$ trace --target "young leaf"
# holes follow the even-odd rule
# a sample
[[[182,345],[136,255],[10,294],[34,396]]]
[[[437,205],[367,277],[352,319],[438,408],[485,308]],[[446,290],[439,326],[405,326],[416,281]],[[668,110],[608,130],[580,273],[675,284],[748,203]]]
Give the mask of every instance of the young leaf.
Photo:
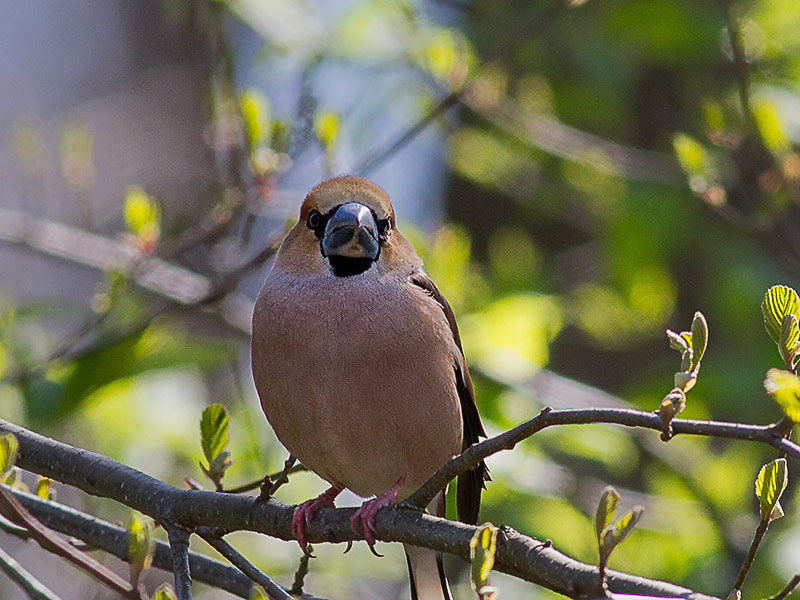
[[[6,474],[13,467],[16,460],[19,445],[16,437],[12,433],[7,433],[0,436],[0,477]]]
[[[692,370],[697,370],[702,359],[707,346],[708,338],[708,326],[704,315],[698,310],[694,316],[691,327],[691,333],[693,356],[692,363]]]
[[[789,419],[796,423],[800,422],[800,379],[793,373],[781,369],[773,368],[768,371],[764,384],[765,389],[773,398],[778,404]]]
[[[315,134],[322,144],[326,151],[330,150],[338,137],[340,126],[340,119],[336,113],[324,111],[318,113],[314,119],[314,128]]]
[[[46,500],[53,499],[55,495],[55,491],[51,489],[51,479],[44,477],[40,477],[37,482],[36,487],[36,494],[37,496]]]
[[[765,327],[770,337],[774,340],[776,344],[780,345],[780,335],[781,325],[785,315],[791,314],[800,320],[800,298],[793,288],[781,285],[777,285],[768,289],[761,306]]]
[[[608,527],[603,531],[602,540],[600,544],[600,551],[601,561],[605,564],[613,551],[633,530],[638,522],[644,510],[642,506],[636,506],[613,525]]]
[[[216,458],[225,450],[229,442],[228,430],[229,426],[229,419],[225,408],[220,404],[212,404],[203,411],[200,424],[201,434],[201,444],[203,452],[209,466],[213,463]]]
[[[798,319],[792,314],[788,314],[783,317],[781,324],[778,345],[779,352],[785,364],[791,366],[795,363],[796,351],[796,347],[800,338],[800,327],[798,327]]]
[[[170,584],[164,583],[156,589],[152,597],[152,600],[177,600],[174,590]]]
[[[269,600],[268,596],[264,589],[260,585],[254,584],[251,588],[249,596],[249,600]]]
[[[611,486],[607,486],[603,491],[596,513],[595,522],[596,535],[599,543],[601,542],[602,533],[612,520],[620,497],[617,491]]]
[[[786,458],[778,458],[764,465],[759,472],[755,484],[756,494],[760,502],[760,515],[762,520],[769,521],[788,482]]]
[[[148,518],[136,512],[132,512],[131,516],[128,523],[128,558],[132,568],[137,575],[151,566],[153,557],[155,550],[155,541],[152,521]]]
[[[690,348],[690,342],[687,342],[687,339],[681,335],[671,330],[667,329],[666,334],[669,340],[670,347],[677,350],[683,354],[686,350]]]
[[[476,532],[470,541],[471,583],[474,590],[480,594],[482,589],[487,587],[489,574],[493,568],[496,549],[497,536],[499,529],[490,523],[483,523]]]

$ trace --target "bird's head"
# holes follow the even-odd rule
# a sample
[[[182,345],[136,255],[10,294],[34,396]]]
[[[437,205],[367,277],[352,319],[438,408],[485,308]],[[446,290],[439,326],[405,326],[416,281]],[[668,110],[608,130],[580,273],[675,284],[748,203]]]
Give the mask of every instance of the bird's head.
[[[322,267],[328,269],[336,276],[345,277],[361,274],[373,267],[378,261],[385,262],[398,256],[397,250],[411,249],[407,242],[395,231],[394,212],[387,193],[376,185],[364,179],[351,176],[343,176],[324,181],[313,188],[307,195],[301,207],[299,220],[284,242],[279,260],[290,263],[291,268],[296,271],[316,270]]]

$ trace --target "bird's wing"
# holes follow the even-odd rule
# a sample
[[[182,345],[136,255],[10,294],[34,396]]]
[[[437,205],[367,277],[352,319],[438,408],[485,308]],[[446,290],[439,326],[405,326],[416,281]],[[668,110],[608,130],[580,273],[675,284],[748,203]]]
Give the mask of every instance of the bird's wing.
[[[454,314],[448,302],[425,272],[417,269],[411,276],[411,282],[424,290],[440,305],[451,330],[458,352],[454,359],[457,391],[460,401],[463,424],[463,450],[486,436],[476,405],[472,382],[466,363]],[[477,525],[481,492],[485,487],[485,481],[490,479],[486,464],[482,461],[477,467],[459,476],[457,488],[457,509],[459,521]]]

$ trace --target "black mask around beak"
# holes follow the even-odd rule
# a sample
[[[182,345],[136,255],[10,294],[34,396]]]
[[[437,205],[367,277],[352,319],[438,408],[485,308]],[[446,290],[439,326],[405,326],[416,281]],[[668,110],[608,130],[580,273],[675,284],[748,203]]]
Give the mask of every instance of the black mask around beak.
[[[328,218],[321,241],[322,254],[328,259],[336,275],[344,276],[357,274],[367,270],[378,257],[380,252],[378,228],[372,212],[368,207],[356,202],[351,202],[340,206]]]

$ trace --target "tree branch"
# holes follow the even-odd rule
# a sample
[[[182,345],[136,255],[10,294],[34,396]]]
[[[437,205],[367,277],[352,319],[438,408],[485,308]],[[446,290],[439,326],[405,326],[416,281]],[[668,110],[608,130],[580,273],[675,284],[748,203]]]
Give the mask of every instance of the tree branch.
[[[0,569],[25,592],[29,599],[34,600],[61,600],[52,591],[40,582],[9,555],[0,548]]]
[[[157,520],[178,523],[187,528],[217,527],[225,531],[252,530],[285,540],[294,540],[290,525],[293,509],[274,500],[260,501],[251,497],[195,490],[180,490],[103,456],[61,443],[0,420],[0,432],[10,432],[17,436],[21,448],[17,462],[20,467],[79,488],[93,495],[112,498]],[[548,545],[508,528],[503,528],[497,551],[495,569],[538,584],[570,597],[581,597],[596,590],[597,568],[569,558]],[[377,518],[377,537],[384,541],[408,543],[457,555],[465,559],[469,558],[469,543],[477,528],[413,511],[390,507],[379,512]],[[702,599],[707,597],[676,585],[612,571],[608,573],[608,585],[611,592]],[[306,530],[311,542],[344,542],[356,539],[349,523],[355,509],[322,509]],[[650,428],[660,430],[658,416],[634,411],[611,411],[615,413],[632,413]],[[729,432],[731,425],[707,423],[712,431]],[[704,423],[686,421],[676,425],[676,432],[685,432],[683,423]],[[581,411],[559,411],[567,415]]]
[[[185,530],[179,527],[171,527],[167,530],[172,561],[172,569],[174,576],[175,589],[178,600],[191,600],[192,596],[191,591],[192,580],[190,572],[189,557],[189,533]]]

